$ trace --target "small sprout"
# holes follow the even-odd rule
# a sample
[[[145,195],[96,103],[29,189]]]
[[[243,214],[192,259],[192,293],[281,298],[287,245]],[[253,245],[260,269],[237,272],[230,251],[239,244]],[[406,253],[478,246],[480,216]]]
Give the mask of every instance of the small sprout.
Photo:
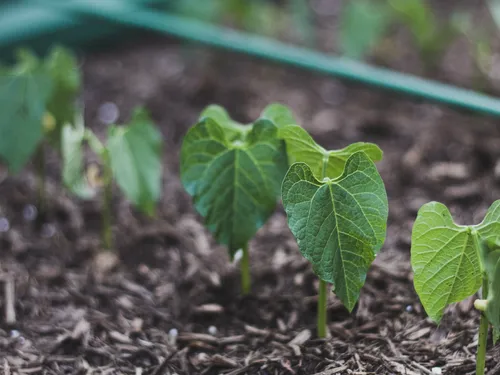
[[[7,218],[3,217],[0,217],[0,233],[2,233],[7,232],[10,228],[10,224]]]
[[[376,145],[368,143],[354,143],[340,150],[327,150],[317,144],[307,132],[297,125],[288,124],[279,128],[279,135],[285,140],[290,167],[282,183],[282,198],[290,229],[297,240],[301,254],[312,263],[313,270],[320,279],[318,303],[318,336],[322,338],[326,337],[327,283],[333,284],[335,292],[349,311],[353,309],[357,301],[369,267],[384,242],[388,212],[388,204],[384,184],[373,162],[382,159],[382,152]]]
[[[147,215],[153,216],[155,212],[155,205],[159,201],[161,193],[161,178],[162,174],[161,155],[162,137],[145,110],[141,108],[136,108],[129,123],[121,126],[113,125],[108,128],[108,137],[106,143],[102,143],[98,137],[90,130],[83,127],[83,121],[79,122],[76,127],[64,127],[62,140],[63,146],[63,180],[67,187],[75,194],[83,198],[90,198],[94,196],[98,187],[102,187],[103,192],[102,225],[103,249],[112,250],[111,209],[113,179],[128,199]],[[87,142],[93,152],[100,158],[101,167],[92,163],[84,172],[83,151],[83,144]]]

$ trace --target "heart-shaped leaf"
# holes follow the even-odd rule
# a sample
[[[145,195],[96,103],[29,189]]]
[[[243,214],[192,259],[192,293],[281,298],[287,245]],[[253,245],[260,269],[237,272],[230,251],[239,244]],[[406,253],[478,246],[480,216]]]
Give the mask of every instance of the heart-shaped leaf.
[[[375,144],[362,142],[354,143],[340,150],[327,150],[317,144],[311,136],[302,127],[295,125],[281,127],[279,131],[279,136],[285,140],[289,164],[297,162],[303,162],[308,164],[316,178],[321,179],[323,175],[331,178],[335,178],[343,172],[346,161],[352,154],[362,151],[373,161],[381,161],[383,154],[382,150]]]
[[[42,119],[45,111],[45,107],[51,91],[51,80],[37,68],[27,68],[14,72],[6,72],[0,76],[0,127],[0,157],[7,165],[10,171],[15,173],[20,171],[33,154],[42,138]]]
[[[257,231],[267,220],[274,210],[280,191],[280,185],[287,167],[284,143],[277,136],[277,125],[266,119],[260,119],[252,125],[227,126],[227,118],[215,116],[208,118],[206,110],[198,123],[190,129],[184,139],[181,152],[181,180],[186,190],[192,197],[197,210],[205,220],[206,225],[219,243],[226,245],[232,256],[239,249],[244,248]]]
[[[112,126],[109,130],[107,147],[113,176],[127,198],[144,212],[150,215],[154,214],[156,202],[161,198],[161,181],[162,171],[161,156],[162,136],[155,127],[147,114],[141,108],[134,112],[131,122],[126,126]]]
[[[413,228],[411,254],[415,288],[429,316],[435,321],[439,322],[447,305],[451,303],[458,302],[472,295],[478,291],[483,281],[483,269],[486,273],[490,281],[496,278],[498,254],[494,251],[486,251],[482,243],[494,241],[500,232],[500,201],[496,201],[490,208],[483,222],[477,225],[463,226],[455,224],[447,207],[437,202],[431,202],[421,207]],[[493,287],[491,292],[494,296],[498,291]],[[499,306],[492,303],[492,308],[496,310]]]
[[[338,178],[319,180],[315,177],[312,169],[306,163],[296,163],[291,166],[285,177],[282,187],[283,202],[288,218],[288,224],[297,241],[302,255],[312,263],[315,272],[319,278],[334,285],[335,292],[349,311],[353,309],[357,301],[371,263],[385,240],[388,205],[384,184],[372,160],[363,152],[356,152],[347,159],[343,172]]]

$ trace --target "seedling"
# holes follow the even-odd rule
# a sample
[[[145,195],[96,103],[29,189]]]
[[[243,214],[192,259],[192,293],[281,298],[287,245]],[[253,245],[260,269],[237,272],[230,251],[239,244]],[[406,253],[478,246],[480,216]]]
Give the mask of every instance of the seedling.
[[[484,375],[487,339],[489,324],[493,325],[495,341],[499,339],[500,324],[500,245],[498,241],[500,230],[500,200],[493,203],[482,223],[477,225],[463,226],[455,224],[447,207],[439,202],[428,203],[421,207],[414,225],[412,234],[411,261],[414,272],[414,280],[415,288],[427,313],[435,322],[439,323],[447,306],[473,295],[482,287],[482,299],[475,302],[476,308],[481,311],[476,370],[476,375]]]
[[[160,199],[162,170],[161,157],[162,136],[154,126],[151,119],[144,109],[138,108],[134,112],[128,125],[113,125],[109,127],[107,141],[104,145],[90,129],[83,128],[83,121],[73,128],[66,125],[63,130],[62,144],[64,165],[63,174],[63,180],[70,190],[82,198],[89,198],[94,195],[97,187],[102,187],[103,191],[102,226],[102,240],[103,248],[107,250],[113,249],[111,222],[112,181],[115,180],[125,195],[135,206],[148,215],[154,215],[156,202]],[[88,143],[93,152],[100,158],[102,173],[98,175],[93,168],[88,169],[88,173],[86,177],[83,172],[83,152],[82,148],[84,141]]]
[[[12,173],[19,172],[36,151],[35,161],[38,178],[39,208],[42,212],[45,208],[45,144],[49,143],[59,151],[61,129],[64,124],[73,124],[76,112],[75,103],[80,87],[80,74],[75,57],[68,51],[60,47],[55,47],[44,60],[40,60],[29,51],[23,50],[18,53],[16,65],[9,69],[1,69],[0,74],[0,100],[2,104],[2,116],[0,120],[0,157],[6,164]]]
[[[318,145],[303,128],[291,125],[280,128],[280,135],[285,139],[289,160],[292,164],[283,181],[282,190],[283,204],[288,217],[288,224],[298,243],[299,249],[303,256],[312,263],[313,270],[320,279],[317,328],[320,339],[326,337],[327,311],[327,283],[333,284],[334,290],[348,310],[352,311],[359,297],[360,290],[364,284],[369,267],[385,240],[388,205],[385,188],[374,162],[382,158],[382,152],[376,145],[367,143],[355,143],[341,150],[329,151]]]
[[[276,106],[269,106],[257,121],[248,125],[242,125],[232,120],[224,109],[218,106],[209,106],[202,113],[198,121],[188,132],[183,141],[181,152],[181,180],[186,190],[193,198],[194,206],[204,219],[206,226],[220,244],[226,245],[232,259],[238,250],[242,249],[241,270],[241,286],[243,295],[249,293],[251,288],[248,243],[258,230],[268,219],[273,212],[280,194],[281,182],[288,167],[284,143],[278,136],[278,128],[282,121],[291,120],[282,116]]]
[[[357,1],[350,1],[346,3],[342,11],[340,20],[339,41],[339,46],[341,51],[345,56],[356,59],[362,59],[374,49],[380,41],[386,32],[392,20],[387,4],[375,2],[371,0],[359,0]]]
[[[442,23],[438,21],[427,1],[423,0],[407,0],[403,1],[395,0],[387,0],[388,4],[392,11],[394,17],[410,30],[414,38],[420,53],[421,58],[426,67],[430,68],[434,67],[441,56],[445,48],[455,36],[453,29],[448,23]]]

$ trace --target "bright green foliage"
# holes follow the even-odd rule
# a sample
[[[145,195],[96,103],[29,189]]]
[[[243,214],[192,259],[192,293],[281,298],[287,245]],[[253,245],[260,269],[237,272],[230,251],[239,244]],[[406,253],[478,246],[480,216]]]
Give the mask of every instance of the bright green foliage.
[[[340,22],[339,40],[341,52],[346,56],[357,59],[361,59],[373,49],[381,39],[388,28],[391,18],[387,8],[384,3],[378,3],[371,0],[359,0],[355,1],[350,1],[346,3],[341,15]]]
[[[280,128],[279,133],[280,137],[284,139],[286,143],[288,159],[290,164],[297,162],[303,162],[307,164],[316,178],[321,179],[323,175],[334,178],[340,175],[343,171],[346,160],[353,154],[362,150],[372,161],[378,161],[382,159],[383,153],[377,145],[370,143],[361,143],[363,142],[354,143],[340,150],[327,150],[316,143],[306,130],[296,125],[288,125]]]
[[[117,183],[128,199],[146,213],[150,215],[154,214],[156,202],[161,198],[161,181],[162,171],[161,156],[162,136],[152,123],[152,121],[143,109],[137,109],[128,125],[124,126],[113,126],[109,128],[107,148],[109,152],[112,173]]]
[[[45,129],[45,133],[57,146],[62,126],[67,123],[73,123],[75,116],[75,100],[80,88],[80,75],[76,61],[73,55],[63,48],[54,47],[46,59],[41,60],[25,49],[18,52],[16,65],[9,69],[5,68],[0,71],[0,94],[2,117],[0,121],[0,158],[5,161],[11,171],[18,172],[30,158],[37,148],[44,135],[43,118],[46,113],[50,113],[55,122],[53,129]]]
[[[427,312],[432,319],[438,322],[441,318],[444,310],[448,304],[457,302],[472,295],[478,291],[483,282],[485,276],[489,282],[488,305],[487,314],[492,324],[499,329],[499,290],[491,283],[499,281],[498,266],[499,253],[498,246],[493,249],[486,245],[496,240],[500,232],[500,201],[496,201],[490,208],[483,222],[477,225],[467,226],[460,226],[454,223],[449,210],[441,203],[433,202],[426,204],[420,209],[413,228],[411,252],[415,288]]]
[[[248,242],[267,220],[273,211],[280,193],[280,185],[287,168],[287,163],[284,143],[277,136],[278,125],[264,116],[252,124],[246,126],[233,122],[222,108],[210,105],[202,114],[198,123],[190,129],[184,139],[181,152],[181,180],[186,190],[192,197],[197,211],[204,217],[206,225],[219,243],[226,245],[232,256],[239,249],[246,247]]]
[[[263,112],[261,116],[262,118],[266,118],[275,123],[279,128],[283,127],[287,125],[293,125],[297,123],[296,119],[290,109],[283,105],[278,103],[274,103],[267,106]]]
[[[25,67],[27,69],[16,72],[9,72],[0,76],[0,118],[0,157],[7,165],[10,171],[15,173],[20,171],[35,151],[42,138],[42,120],[45,110],[45,106],[51,91],[51,80],[37,68]]]
[[[363,152],[356,152],[347,158],[341,175],[319,180],[306,163],[296,163],[291,166],[285,177],[282,187],[282,199],[288,218],[288,224],[297,241],[302,255],[312,263],[314,271],[320,279],[333,284],[337,295],[349,311],[353,309],[357,301],[369,267],[385,240],[388,205],[384,184],[372,160]]]

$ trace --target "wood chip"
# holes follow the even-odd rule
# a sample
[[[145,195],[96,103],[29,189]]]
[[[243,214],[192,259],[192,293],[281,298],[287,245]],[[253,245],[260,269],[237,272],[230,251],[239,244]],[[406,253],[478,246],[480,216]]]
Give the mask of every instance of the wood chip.
[[[302,345],[310,339],[312,335],[311,331],[309,329],[305,329],[295,336],[288,344],[289,345]]]

